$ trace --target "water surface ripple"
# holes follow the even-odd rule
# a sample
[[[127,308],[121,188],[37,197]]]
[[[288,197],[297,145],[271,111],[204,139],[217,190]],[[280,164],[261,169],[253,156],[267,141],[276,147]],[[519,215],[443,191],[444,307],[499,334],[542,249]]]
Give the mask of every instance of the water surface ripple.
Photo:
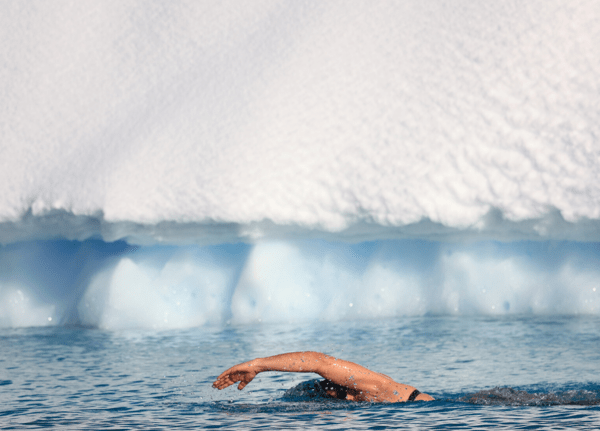
[[[134,331],[114,332],[78,327],[53,327],[0,330],[0,429],[171,429],[226,428],[247,429],[383,429],[393,427],[412,429],[475,429],[556,428],[585,429],[600,428],[600,350],[600,318],[594,317],[430,317],[327,323],[209,327],[172,331]],[[363,364],[433,395],[437,400],[429,403],[377,404],[283,396],[286,390],[316,376],[312,374],[263,373],[243,391],[231,388],[219,392],[211,388],[212,381],[223,369],[241,361],[283,351],[318,350]]]

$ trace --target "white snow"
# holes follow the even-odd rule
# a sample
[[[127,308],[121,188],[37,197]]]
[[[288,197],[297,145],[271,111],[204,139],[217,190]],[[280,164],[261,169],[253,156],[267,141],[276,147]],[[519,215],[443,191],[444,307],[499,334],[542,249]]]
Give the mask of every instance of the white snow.
[[[509,1],[259,1],[248,3],[221,1],[149,3],[135,0],[94,2],[2,2],[0,12],[0,243],[52,236],[83,238],[102,234],[107,240],[220,242],[242,239],[318,236],[356,240],[395,237],[471,237],[600,240],[600,48],[600,3],[591,1],[534,0],[519,4]],[[49,228],[57,216],[62,223]]]

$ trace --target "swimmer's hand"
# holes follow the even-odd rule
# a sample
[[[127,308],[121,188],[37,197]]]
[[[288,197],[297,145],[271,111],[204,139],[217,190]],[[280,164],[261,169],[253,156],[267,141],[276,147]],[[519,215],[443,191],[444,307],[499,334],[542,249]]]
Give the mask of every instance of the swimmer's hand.
[[[241,364],[236,365],[223,372],[215,381],[212,386],[220,390],[230,386],[235,383],[240,382],[237,389],[241,390],[254,379],[254,378],[260,371],[257,365],[253,364],[253,361],[249,361]]]

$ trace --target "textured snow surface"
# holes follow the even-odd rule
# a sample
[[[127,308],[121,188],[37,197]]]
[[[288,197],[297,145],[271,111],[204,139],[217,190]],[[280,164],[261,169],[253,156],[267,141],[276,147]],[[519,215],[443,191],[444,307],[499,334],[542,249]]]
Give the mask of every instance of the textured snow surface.
[[[482,1],[192,1],[151,2],[115,1],[0,2],[0,243],[56,236],[81,239],[101,235],[107,240],[125,238],[132,242],[209,242],[314,236],[360,240],[394,237],[600,240],[600,2],[580,0]]]

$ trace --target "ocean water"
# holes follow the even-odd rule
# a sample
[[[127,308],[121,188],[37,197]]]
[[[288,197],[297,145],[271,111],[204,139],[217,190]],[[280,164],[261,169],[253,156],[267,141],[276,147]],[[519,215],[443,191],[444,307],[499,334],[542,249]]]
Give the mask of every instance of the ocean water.
[[[164,331],[133,330],[113,331],[82,327],[41,327],[0,329],[0,429],[219,429],[384,429],[390,427],[412,429],[594,429],[600,427],[600,319],[596,316],[482,316],[462,317],[426,316],[375,320],[206,327]],[[317,350],[356,362],[410,384],[434,396],[437,401],[400,404],[355,403],[343,401],[285,396],[286,390],[312,378],[314,374],[262,373],[243,392],[231,387],[219,392],[210,386],[220,372],[237,363],[257,357],[298,350]]]

